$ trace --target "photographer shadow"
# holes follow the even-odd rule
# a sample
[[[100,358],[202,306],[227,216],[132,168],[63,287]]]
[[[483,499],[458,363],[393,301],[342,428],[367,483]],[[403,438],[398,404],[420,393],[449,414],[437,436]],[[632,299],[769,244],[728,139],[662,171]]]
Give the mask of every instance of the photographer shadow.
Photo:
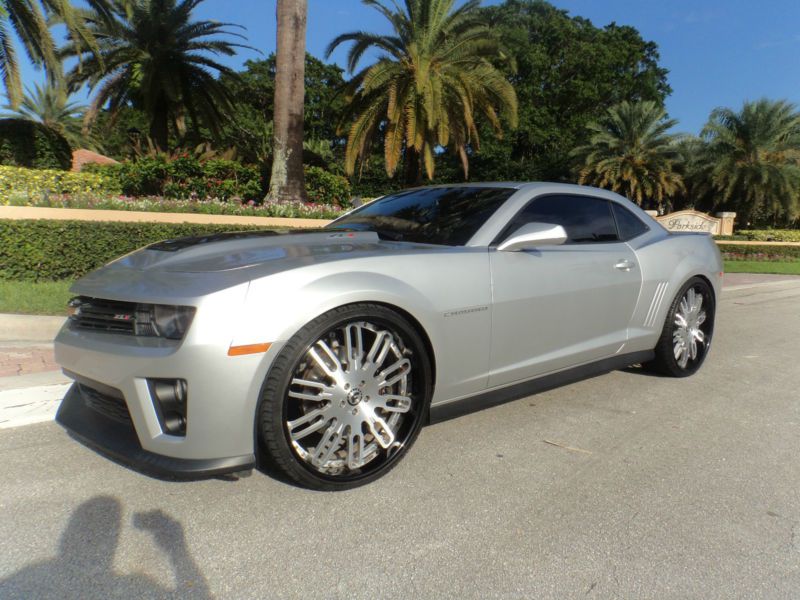
[[[114,571],[113,563],[120,535],[122,510],[118,499],[106,496],[98,496],[83,503],[72,514],[60,540],[58,555],[54,558],[30,565],[0,581],[0,597],[25,599],[102,598],[170,598],[212,598],[205,579],[188,551],[182,525],[163,511],[157,510],[134,514],[133,527],[151,533],[157,546],[164,551],[174,572],[176,588],[168,588],[145,574],[121,574]]]

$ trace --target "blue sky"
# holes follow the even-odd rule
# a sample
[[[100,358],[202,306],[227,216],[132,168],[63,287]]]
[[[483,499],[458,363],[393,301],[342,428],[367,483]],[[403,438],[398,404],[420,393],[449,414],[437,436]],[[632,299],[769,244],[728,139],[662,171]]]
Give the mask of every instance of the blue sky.
[[[635,26],[646,39],[657,43],[661,56],[661,65],[669,69],[669,82],[674,92],[667,102],[667,108],[671,116],[679,120],[678,130],[698,134],[713,107],[726,106],[738,109],[744,100],[763,97],[784,98],[800,105],[800,0],[635,0],[553,0],[553,4],[576,15],[588,18],[599,27],[611,22]],[[321,59],[330,40],[340,33],[357,29],[382,33],[387,31],[386,21],[373,10],[363,6],[359,0],[308,0],[307,49]],[[275,0],[206,0],[197,10],[197,17],[237,23],[246,26],[250,44],[266,54],[274,51],[276,35]],[[243,51],[226,62],[237,68],[248,58],[259,58],[255,52]],[[29,64],[23,69],[26,82],[42,79]],[[330,59],[343,65],[345,50],[340,47]],[[485,0],[483,4],[496,4],[494,0]]]

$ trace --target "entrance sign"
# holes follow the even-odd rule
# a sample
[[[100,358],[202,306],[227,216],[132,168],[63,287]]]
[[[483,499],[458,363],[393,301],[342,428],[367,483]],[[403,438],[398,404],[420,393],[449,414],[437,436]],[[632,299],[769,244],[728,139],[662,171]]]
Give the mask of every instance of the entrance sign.
[[[692,210],[684,210],[660,216],[653,215],[661,225],[670,231],[683,232],[709,233],[713,235],[732,235],[733,231],[733,224],[736,213],[730,212],[725,212],[717,213],[717,218],[704,213]]]

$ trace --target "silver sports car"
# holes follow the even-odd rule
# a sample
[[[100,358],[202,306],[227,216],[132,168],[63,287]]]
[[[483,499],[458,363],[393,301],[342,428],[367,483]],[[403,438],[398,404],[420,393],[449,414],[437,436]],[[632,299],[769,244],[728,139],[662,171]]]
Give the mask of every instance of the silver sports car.
[[[123,257],[78,280],[73,287],[72,314],[56,338],[56,359],[75,382],[60,406],[56,419],[78,439],[144,472],[169,477],[248,472],[256,465],[270,465],[299,485],[325,490],[345,489],[366,483],[389,471],[412,445],[423,424],[528,395],[539,390],[635,364],[677,377],[694,374],[709,353],[723,264],[713,239],[704,234],[671,234],[632,203],[615,194],[594,188],[546,183],[492,183],[418,188],[387,196],[359,208],[317,231],[236,233],[163,241]]]

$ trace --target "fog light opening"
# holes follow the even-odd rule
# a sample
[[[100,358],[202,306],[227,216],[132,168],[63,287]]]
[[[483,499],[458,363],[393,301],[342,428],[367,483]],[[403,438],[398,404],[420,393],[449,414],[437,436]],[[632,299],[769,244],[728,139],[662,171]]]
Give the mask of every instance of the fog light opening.
[[[186,436],[187,418],[187,382],[182,379],[148,379],[148,384],[155,409],[163,432],[171,435]]]

